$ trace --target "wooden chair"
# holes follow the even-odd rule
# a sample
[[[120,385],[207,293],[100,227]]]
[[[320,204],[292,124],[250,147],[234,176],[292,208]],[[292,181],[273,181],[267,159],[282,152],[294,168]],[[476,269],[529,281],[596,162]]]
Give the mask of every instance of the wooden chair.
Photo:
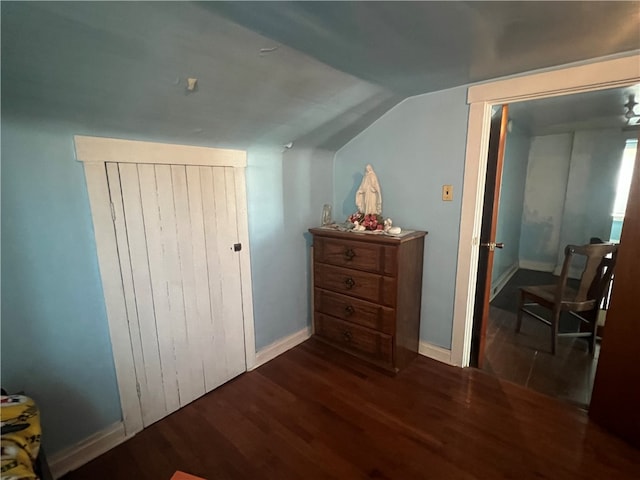
[[[523,312],[543,322],[551,327],[551,352],[556,354],[557,336],[574,336],[589,337],[589,352],[593,354],[595,347],[597,323],[597,311],[610,284],[614,269],[618,244],[590,244],[581,246],[569,245],[565,248],[565,257],[561,273],[558,282],[554,285],[530,286],[520,288],[521,293],[517,317],[516,332],[520,332]],[[582,321],[589,323],[589,331],[573,333],[558,333],[558,325],[562,311],[567,311]],[[586,258],[578,289],[576,290],[567,285],[568,278],[571,267],[577,255]],[[551,310],[551,320],[546,319],[526,308],[532,305],[539,305]],[[580,316],[577,312],[584,312]]]

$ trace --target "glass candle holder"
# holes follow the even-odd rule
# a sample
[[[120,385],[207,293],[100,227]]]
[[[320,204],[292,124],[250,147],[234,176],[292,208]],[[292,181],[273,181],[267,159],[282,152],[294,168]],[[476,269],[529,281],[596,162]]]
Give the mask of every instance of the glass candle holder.
[[[323,207],[322,214],[321,225],[323,226],[330,225],[332,222],[332,209],[331,205],[327,204],[326,203]]]

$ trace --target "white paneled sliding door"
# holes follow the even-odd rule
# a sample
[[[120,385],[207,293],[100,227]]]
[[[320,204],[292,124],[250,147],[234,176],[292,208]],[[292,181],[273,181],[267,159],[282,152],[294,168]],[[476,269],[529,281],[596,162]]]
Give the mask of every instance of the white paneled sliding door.
[[[252,361],[254,353],[252,327],[248,333],[247,304],[250,300],[247,277],[246,210],[243,168],[223,165],[231,162],[203,161],[192,153],[219,153],[216,149],[175,146],[188,150],[181,163],[157,152],[149,157],[134,151],[144,162],[136,163],[136,155],[123,155],[111,143],[105,154],[104,139],[76,137],[77,158],[84,160],[91,200],[99,257],[103,282],[110,282],[119,295],[108,295],[109,285],[104,286],[121,397],[124,389],[123,412],[127,427],[127,415],[138,418],[129,422],[131,433],[158,420],[245,371]],[[111,227],[98,220],[105,201],[111,210]],[[158,144],[110,140],[123,148],[141,145],[156,148]],[[94,164],[82,158],[95,158],[94,149],[100,149],[103,162]],[[117,260],[120,279],[115,278],[113,265],[103,266],[103,262]],[[105,280],[105,274],[110,267],[112,274]],[[111,235],[110,244],[101,237]],[[135,384],[135,396],[129,391]]]

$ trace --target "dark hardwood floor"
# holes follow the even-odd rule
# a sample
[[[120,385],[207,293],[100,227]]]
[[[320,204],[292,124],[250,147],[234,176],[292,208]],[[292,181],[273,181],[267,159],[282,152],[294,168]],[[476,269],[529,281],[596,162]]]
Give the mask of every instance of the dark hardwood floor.
[[[606,479],[636,478],[640,469],[640,452],[589,421],[583,410],[473,369],[458,369],[421,356],[393,378],[311,339],[251,372],[242,375],[139,433],[133,438],[67,476],[65,480],[92,479],[139,479],[168,480],[177,469],[211,480],[226,479],[352,479],[368,478],[407,479],[589,478]]]
[[[515,333],[516,318],[514,313],[491,307],[489,324],[487,330],[487,343],[483,370],[499,377],[545,394],[571,402],[584,408],[588,406],[590,400],[600,347],[597,344],[594,356],[589,355],[586,341],[574,338],[559,338],[558,348],[555,356],[550,353],[550,335],[549,328],[540,322],[530,319],[524,319],[521,333]]]
[[[524,270],[519,270],[495,299],[491,303],[486,339],[484,370],[504,380],[510,381],[545,394],[568,401],[585,408],[589,405],[600,349],[599,342],[593,356],[589,355],[587,342],[583,339],[572,337],[559,337],[557,355],[551,355],[550,327],[524,314],[521,333],[515,333],[517,305],[519,294],[519,286],[548,284],[552,284],[558,279],[549,273]],[[560,324],[560,331],[578,331],[579,321],[567,314],[563,314]],[[539,309],[538,313],[544,316],[549,314],[543,309]]]

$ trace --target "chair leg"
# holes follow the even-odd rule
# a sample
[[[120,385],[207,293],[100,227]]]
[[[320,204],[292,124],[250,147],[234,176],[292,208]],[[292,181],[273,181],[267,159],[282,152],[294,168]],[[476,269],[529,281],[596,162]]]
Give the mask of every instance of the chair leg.
[[[598,311],[596,308],[595,312],[591,327],[591,336],[589,339],[589,353],[593,356],[595,352],[595,348],[597,336],[598,313]]]
[[[554,309],[552,313],[551,324],[551,352],[554,356],[556,353],[557,345],[557,341],[559,321],[561,310],[559,309]]]
[[[526,292],[522,291],[521,292],[517,314],[516,333],[519,333],[521,329],[522,320],[524,304],[525,304],[525,293]]]

